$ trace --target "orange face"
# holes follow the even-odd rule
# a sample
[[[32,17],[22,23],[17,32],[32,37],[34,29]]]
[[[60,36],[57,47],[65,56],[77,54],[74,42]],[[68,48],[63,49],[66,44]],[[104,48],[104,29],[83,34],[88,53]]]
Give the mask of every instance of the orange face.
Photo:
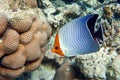
[[[58,33],[57,32],[55,39],[54,45],[52,49],[52,52],[55,53],[60,54],[58,55],[64,56],[64,54],[60,48],[59,37]]]

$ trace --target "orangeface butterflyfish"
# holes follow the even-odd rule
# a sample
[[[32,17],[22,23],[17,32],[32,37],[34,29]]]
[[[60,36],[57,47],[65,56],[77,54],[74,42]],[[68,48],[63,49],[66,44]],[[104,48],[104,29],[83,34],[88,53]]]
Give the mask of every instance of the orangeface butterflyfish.
[[[80,54],[84,54],[91,53],[98,51],[100,48],[99,41],[103,41],[103,33],[102,26],[99,26],[96,30],[95,24],[98,17],[98,14],[89,14],[89,15],[79,18],[75,19],[71,21],[67,24],[65,25],[61,28],[59,30],[56,35],[53,48],[52,47],[52,52],[56,53],[62,56],[65,56],[70,57],[75,56]]]

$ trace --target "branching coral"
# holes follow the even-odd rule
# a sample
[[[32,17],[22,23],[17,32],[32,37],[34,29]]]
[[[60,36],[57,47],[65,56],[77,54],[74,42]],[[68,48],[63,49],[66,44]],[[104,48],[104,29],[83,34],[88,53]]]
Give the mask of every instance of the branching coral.
[[[45,48],[46,50],[46,45],[50,36],[52,31],[50,26],[46,20],[43,14],[38,14],[40,10],[37,7],[37,5],[36,0],[23,0],[25,1],[20,0],[17,2],[12,0],[15,6],[17,6],[15,9],[16,9],[16,13],[14,10],[10,10],[14,8],[10,8],[7,10],[12,12],[9,13],[5,12],[0,13],[0,61],[1,59],[0,66],[0,80],[12,80],[18,77],[24,73],[25,72],[29,72],[34,70],[39,67],[43,58],[44,58]],[[18,2],[20,3],[27,4],[25,9],[18,7],[22,4],[18,4]],[[8,6],[11,7],[11,6],[9,2],[11,2],[6,0],[6,5],[10,5]],[[28,5],[31,7],[28,7],[27,5]],[[34,8],[34,9],[31,8],[35,7]],[[31,3],[28,3],[29,2]]]

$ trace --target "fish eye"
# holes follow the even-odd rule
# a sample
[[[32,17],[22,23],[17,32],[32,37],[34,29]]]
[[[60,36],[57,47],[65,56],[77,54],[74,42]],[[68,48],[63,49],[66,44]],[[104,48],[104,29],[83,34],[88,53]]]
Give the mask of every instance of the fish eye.
[[[58,49],[58,46],[56,46],[55,49]]]

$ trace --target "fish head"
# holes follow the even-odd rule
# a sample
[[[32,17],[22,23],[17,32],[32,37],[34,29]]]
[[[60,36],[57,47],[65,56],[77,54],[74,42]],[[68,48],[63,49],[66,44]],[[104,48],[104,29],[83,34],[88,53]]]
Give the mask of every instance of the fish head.
[[[58,54],[62,56],[64,56],[64,54],[61,49],[60,47],[59,40],[59,36],[57,32],[55,39],[54,44],[54,45],[52,49],[52,52]]]

